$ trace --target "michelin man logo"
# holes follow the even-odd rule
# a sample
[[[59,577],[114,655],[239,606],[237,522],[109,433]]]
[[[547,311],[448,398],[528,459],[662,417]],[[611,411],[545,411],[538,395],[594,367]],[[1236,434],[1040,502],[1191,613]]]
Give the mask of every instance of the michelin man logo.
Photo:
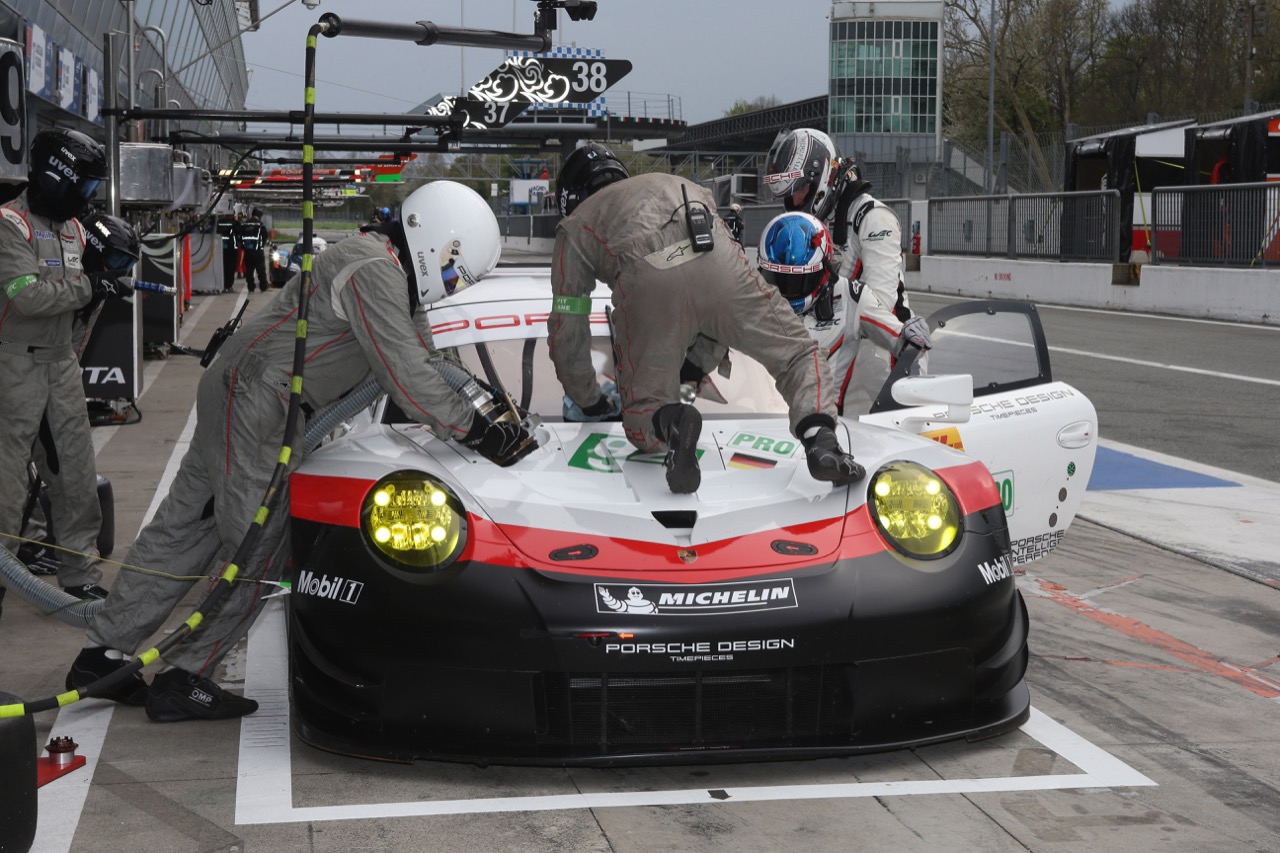
[[[646,599],[640,589],[634,586],[628,589],[626,599],[622,601],[617,600],[606,587],[600,586],[599,591],[605,605],[615,612],[639,613],[644,614],[654,614],[659,612],[657,607],[653,602]]]

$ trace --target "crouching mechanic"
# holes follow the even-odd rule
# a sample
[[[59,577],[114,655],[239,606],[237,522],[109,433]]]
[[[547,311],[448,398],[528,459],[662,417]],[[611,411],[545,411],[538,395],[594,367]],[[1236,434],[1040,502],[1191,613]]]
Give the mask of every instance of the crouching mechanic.
[[[128,553],[112,594],[86,630],[90,645],[79,654],[66,678],[68,690],[80,688],[124,666],[123,655],[135,653],[164,623],[195,583],[209,583],[228,564],[259,509],[285,442],[300,286],[296,279],[225,342],[202,376],[197,393],[197,421],[193,439],[167,495]],[[307,326],[308,358],[302,389],[305,410],[315,411],[334,402],[372,375],[406,414],[491,459],[504,459],[528,436],[519,425],[487,422],[430,364],[434,348],[423,306],[478,281],[496,266],[501,248],[497,220],[483,199],[463,185],[443,181],[425,185],[405,199],[400,229],[393,234],[364,233],[345,239],[316,258]],[[107,698],[144,707],[152,721],[235,718],[254,712],[258,703],[222,690],[207,676],[249,629],[269,588],[254,581],[279,579],[289,556],[287,480],[263,525],[262,534],[226,598],[184,642],[165,654],[167,667],[147,685],[138,672],[111,691]],[[300,422],[289,464],[294,469],[302,459]]]
[[[620,411],[626,435],[632,444],[643,451],[666,450],[666,479],[673,493],[694,493],[701,483],[696,449],[701,427],[700,411],[680,399],[681,382],[697,386],[701,376],[688,375],[720,362],[718,354],[707,358],[708,350],[733,348],[760,362],[774,378],[776,387],[789,406],[791,431],[804,442],[810,475],[842,486],[863,478],[863,468],[839,448],[835,432],[835,399],[828,362],[776,289],[768,286],[751,266],[714,209],[713,199],[702,187],[674,175],[655,173],[631,177],[609,149],[593,142],[569,154],[557,179],[557,189],[563,218],[558,225],[552,260],[553,312],[549,321],[550,352],[566,395],[585,417],[597,419]],[[590,295],[598,279],[610,285],[615,335],[618,401],[602,390],[591,362]],[[706,224],[705,233],[685,216],[689,209]],[[710,236],[710,246],[699,252],[693,242]]]
[[[0,374],[0,486],[0,535],[18,535],[28,492],[28,471],[42,419],[48,421],[48,440],[60,464],[59,492],[52,497],[52,524],[64,549],[58,574],[59,585],[78,598],[106,598],[96,547],[102,519],[97,496],[95,459],[81,371],[73,338],[76,315],[102,285],[84,274],[81,262],[86,238],[78,220],[107,171],[105,151],[98,142],[77,131],[47,130],[37,133],[31,145],[29,181],[20,196],[0,208]],[[0,544],[17,551],[18,542],[0,538]]]
[[[793,212],[779,215],[768,223],[760,239],[758,265],[762,277],[780,291],[828,359],[837,385],[837,407],[843,415],[846,395],[854,370],[861,340],[861,305],[849,280],[838,275],[835,265],[832,239],[825,225],[817,218],[807,213]],[[897,358],[907,345],[923,349],[929,345],[927,324],[920,318],[913,318],[906,326],[917,323],[925,326],[920,334],[906,328],[894,338],[892,356]]]
[[[871,184],[863,179],[860,169],[852,158],[838,158],[835,147],[828,134],[813,129],[804,128],[779,132],[767,157],[765,183],[768,193],[782,202],[786,210],[811,213],[830,228],[839,275],[849,283],[851,297],[858,302],[858,335],[895,358],[903,344],[899,339],[903,337],[922,350],[933,347],[926,321],[911,312],[905,288],[905,266],[901,246],[901,225],[892,209],[870,195]],[[841,408],[849,378],[835,374],[841,388]]]

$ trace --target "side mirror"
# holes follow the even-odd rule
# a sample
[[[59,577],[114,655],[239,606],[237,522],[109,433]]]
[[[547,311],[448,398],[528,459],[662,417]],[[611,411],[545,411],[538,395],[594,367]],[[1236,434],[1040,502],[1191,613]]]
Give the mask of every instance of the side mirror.
[[[920,407],[927,406],[935,409],[927,415],[909,414],[897,423],[905,430],[917,431],[929,423],[966,423],[970,418],[970,407],[973,401],[972,375],[967,374],[950,374],[935,376],[922,375],[903,377],[892,384],[890,392],[894,400],[902,405]]]

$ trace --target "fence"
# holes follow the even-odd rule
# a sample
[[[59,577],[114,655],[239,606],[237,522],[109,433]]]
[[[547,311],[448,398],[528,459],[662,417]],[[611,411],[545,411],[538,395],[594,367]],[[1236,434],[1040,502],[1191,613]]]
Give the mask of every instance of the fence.
[[[930,200],[928,204],[928,253],[1046,259],[1118,262],[1120,255],[1120,206],[1118,190],[1101,191],[957,197]]]
[[[1236,266],[1280,266],[1280,183],[1262,183],[1157,188],[1152,191],[1150,255],[1153,263]]]

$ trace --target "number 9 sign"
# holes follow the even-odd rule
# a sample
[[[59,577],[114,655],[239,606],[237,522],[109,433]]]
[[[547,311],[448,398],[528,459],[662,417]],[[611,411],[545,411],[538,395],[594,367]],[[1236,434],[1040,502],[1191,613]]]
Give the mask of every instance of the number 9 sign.
[[[28,173],[27,161],[24,51],[22,46],[10,40],[0,39],[0,180],[26,180]]]

